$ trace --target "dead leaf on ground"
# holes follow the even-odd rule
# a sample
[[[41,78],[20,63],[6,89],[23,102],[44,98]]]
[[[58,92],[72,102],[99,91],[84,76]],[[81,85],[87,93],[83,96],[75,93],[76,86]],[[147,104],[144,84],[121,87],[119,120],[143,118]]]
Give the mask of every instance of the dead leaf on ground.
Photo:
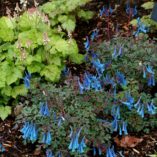
[[[123,139],[120,139],[117,137],[114,138],[115,143],[119,146],[121,147],[128,148],[126,147],[133,148],[137,145],[143,141],[143,139],[141,138],[137,138],[133,136],[125,136],[123,137],[121,138]]]

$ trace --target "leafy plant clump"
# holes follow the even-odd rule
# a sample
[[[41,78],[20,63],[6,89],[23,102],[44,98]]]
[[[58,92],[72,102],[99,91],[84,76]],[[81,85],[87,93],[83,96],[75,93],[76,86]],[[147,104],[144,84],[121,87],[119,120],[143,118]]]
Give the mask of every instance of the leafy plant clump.
[[[64,68],[65,64],[67,60],[79,64],[83,62],[84,56],[78,53],[78,47],[75,41],[70,34],[74,31],[76,21],[74,13],[79,11],[83,12],[83,10],[77,9],[89,2],[83,0],[78,3],[73,3],[67,8],[63,8],[63,7],[67,1],[58,1],[49,2],[41,6],[45,13],[49,13],[48,16],[42,12],[37,8],[32,8],[22,14],[23,15],[12,17],[0,17],[0,24],[1,25],[0,32],[0,68],[1,72],[0,81],[0,105],[6,105],[11,98],[15,98],[19,95],[26,95],[28,86],[27,84],[25,89],[23,81],[26,83],[27,81],[27,77],[24,78],[25,72],[27,73],[34,74],[38,77],[42,77],[46,80],[51,82],[55,82],[59,80],[61,72]],[[91,18],[92,16],[89,17],[88,14],[92,15],[92,13],[87,12],[87,14],[84,12],[85,17]],[[53,9],[59,6],[58,5],[62,8],[59,12],[55,12],[59,9]],[[61,29],[61,27],[69,32],[67,33]],[[52,10],[47,6],[53,5]],[[52,14],[56,14],[54,20]],[[57,24],[55,18],[59,18]],[[64,19],[64,22],[59,20],[60,18]],[[55,25],[51,23],[55,21]],[[49,3],[53,3],[51,5]],[[7,113],[5,117],[8,115]]]
[[[110,134],[111,130],[111,126],[109,122],[104,123],[98,116],[99,112],[103,110],[103,101],[105,97],[104,93],[100,93],[99,97],[103,98],[98,100],[98,98],[94,91],[81,96],[78,92],[79,91],[74,89],[69,86],[60,87],[56,87],[51,84],[41,84],[37,88],[34,85],[34,89],[31,89],[31,104],[24,107],[21,114],[17,117],[17,123],[23,123],[23,126],[21,130],[25,142],[32,142],[38,141],[44,148],[53,150],[54,154],[62,153],[64,155],[70,155],[79,156],[80,153],[86,156],[87,151],[94,147],[100,148],[102,144],[108,145],[111,137]],[[31,124],[35,124],[36,128],[36,133],[33,135],[31,135],[32,130],[30,128],[29,133],[24,130],[25,126],[28,122]],[[84,142],[84,147],[80,150],[77,146],[81,141],[82,138]],[[78,132],[78,139],[74,139],[76,142],[72,141],[74,137]],[[32,136],[36,137],[33,139],[30,137]]]

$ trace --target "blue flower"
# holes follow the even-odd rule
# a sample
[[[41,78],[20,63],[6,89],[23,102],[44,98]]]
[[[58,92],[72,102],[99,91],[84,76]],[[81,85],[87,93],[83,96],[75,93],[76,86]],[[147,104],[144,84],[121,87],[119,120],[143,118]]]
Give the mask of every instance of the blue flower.
[[[127,123],[125,122],[123,122],[122,130],[124,133],[124,135],[128,135],[127,127]]]
[[[120,119],[120,106],[113,106],[111,111],[111,115],[115,117],[116,119]]]
[[[140,104],[137,109],[137,113],[143,118],[144,118],[144,105],[142,104]]]
[[[126,101],[121,101],[122,103],[123,104],[127,106],[129,110],[130,109],[131,110],[133,106],[134,100],[134,99],[130,94],[130,92],[127,92],[126,95],[126,99],[125,97]]]
[[[50,114],[47,102],[43,103],[44,102],[40,102],[40,113],[42,116],[49,117],[50,115]]]
[[[98,147],[98,155],[101,156],[102,155],[102,151],[100,147]]]
[[[106,157],[116,157],[116,155],[114,151],[114,147],[112,145],[112,148],[108,147],[106,153]]]
[[[92,151],[93,149],[93,156],[97,155],[96,154],[96,147],[93,147]]]
[[[140,34],[138,33],[147,33],[148,31],[147,27],[142,23],[139,17],[137,19],[137,31],[132,34],[136,37]]]
[[[63,121],[65,121],[65,118],[62,116],[61,115],[58,119],[58,125],[57,123],[58,127],[60,127]]]
[[[95,68],[99,76],[101,76],[103,73],[105,69],[105,65],[102,63],[101,63],[99,59],[95,59],[97,60],[92,60],[93,67]]]
[[[51,150],[49,149],[47,149],[46,152],[46,157],[55,157]]]
[[[112,120],[112,125],[113,131],[117,132],[118,130],[118,121],[116,117],[115,116],[113,122]]]
[[[90,90],[91,81],[87,73],[85,73],[83,82],[83,86],[85,90]]]
[[[113,78],[110,78],[112,77],[108,74],[107,73],[104,79],[103,78],[104,84],[108,85],[112,85],[110,86],[115,87],[116,83],[115,83]]]
[[[25,77],[23,78],[25,87],[28,89],[30,88],[30,84],[31,74],[28,72],[29,73],[25,72]]]
[[[68,149],[72,151],[73,152],[75,152],[77,149],[79,153],[80,151],[80,153],[83,152],[83,148],[87,146],[85,144],[84,141],[84,137],[82,140],[80,144],[79,145],[79,140],[80,134],[82,129],[79,129],[75,134],[71,128],[70,139],[71,137],[71,139]]]
[[[62,157],[62,153],[60,151],[57,153],[57,157]]]
[[[5,151],[5,149],[2,143],[0,143],[0,153],[6,152]]]
[[[78,153],[82,154],[83,152],[84,154],[84,148],[86,148],[85,139],[85,137],[83,137],[79,145],[78,149]]]
[[[156,112],[157,107],[154,105],[153,100],[152,100],[150,104],[148,102],[147,105],[147,109],[150,115],[151,114],[153,115],[157,113]]]
[[[26,122],[25,123],[22,129],[20,130],[23,134],[23,136],[22,136],[25,140],[29,140],[32,141],[33,144],[37,139],[38,133],[37,132],[36,125],[32,123]]]
[[[124,74],[118,71],[116,73],[116,77],[117,83],[118,83],[123,86],[126,86],[127,84],[127,82],[125,78]]]
[[[83,94],[84,90],[84,87],[82,83],[81,84],[79,79],[78,77],[78,82],[80,94]]]
[[[102,17],[105,12],[105,10],[106,10],[104,6],[103,6],[101,10],[100,8],[99,16]]]
[[[90,42],[88,36],[86,38],[86,42],[84,42],[85,50],[88,51],[89,51],[90,47]]]
[[[49,131],[45,133],[43,133],[42,143],[47,144],[45,145],[50,145],[52,141],[52,139],[50,131]]]
[[[90,37],[92,41],[98,36],[99,29],[98,31],[97,27],[96,29],[92,31],[92,33]]]
[[[128,15],[132,15],[133,18],[136,14],[137,16],[137,11],[138,13],[137,8],[136,4],[134,8],[131,8],[128,4],[126,8],[126,12]]]

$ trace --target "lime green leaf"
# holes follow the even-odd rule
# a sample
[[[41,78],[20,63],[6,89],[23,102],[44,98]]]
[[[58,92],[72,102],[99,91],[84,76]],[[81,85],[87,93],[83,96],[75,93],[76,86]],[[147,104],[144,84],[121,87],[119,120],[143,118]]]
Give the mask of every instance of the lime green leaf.
[[[40,72],[41,76],[45,76],[46,79],[53,82],[58,81],[60,77],[61,71],[61,70],[58,66],[54,65],[47,65],[49,66],[45,66],[41,72],[41,74]]]
[[[10,22],[9,18],[5,17],[1,17],[3,18],[0,18],[0,39],[2,39],[4,41],[13,41],[14,37],[13,25],[11,25],[11,20]]]
[[[16,86],[12,89],[12,93],[11,94],[13,98],[15,98],[19,95],[25,96],[26,95],[28,90],[27,90],[23,84],[22,85]]]
[[[87,11],[81,10],[78,12],[78,17],[85,19],[83,20],[88,20],[92,18],[94,15],[95,14],[91,11]]]
[[[7,86],[4,88],[2,88],[1,93],[2,95],[11,96],[12,89],[11,86]]]
[[[28,71],[31,73],[40,72],[44,65],[38,62],[33,61],[32,64],[27,66]]]
[[[152,9],[154,5],[154,2],[147,2],[143,4],[142,3],[142,7],[147,10]]]
[[[62,23],[62,25],[63,29],[68,30],[66,31],[70,32],[74,31],[75,27],[75,21],[71,19],[68,19],[68,20]]]
[[[73,55],[69,55],[71,56],[69,57],[71,61],[77,64],[80,64],[84,62],[84,55],[80,54],[71,54]]]
[[[0,117],[3,121],[4,120],[9,116],[7,115],[11,114],[11,107],[9,106],[0,106]]]

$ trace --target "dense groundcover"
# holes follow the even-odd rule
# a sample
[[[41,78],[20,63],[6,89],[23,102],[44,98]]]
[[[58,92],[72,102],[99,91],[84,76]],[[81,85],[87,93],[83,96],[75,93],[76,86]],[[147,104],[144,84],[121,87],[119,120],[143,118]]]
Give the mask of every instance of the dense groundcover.
[[[156,2],[147,0],[65,0],[40,0],[36,1],[28,0],[15,1],[9,0],[1,0],[0,5],[0,113],[0,157],[95,157],[156,157],[157,155],[157,21],[151,19],[152,10]]]

